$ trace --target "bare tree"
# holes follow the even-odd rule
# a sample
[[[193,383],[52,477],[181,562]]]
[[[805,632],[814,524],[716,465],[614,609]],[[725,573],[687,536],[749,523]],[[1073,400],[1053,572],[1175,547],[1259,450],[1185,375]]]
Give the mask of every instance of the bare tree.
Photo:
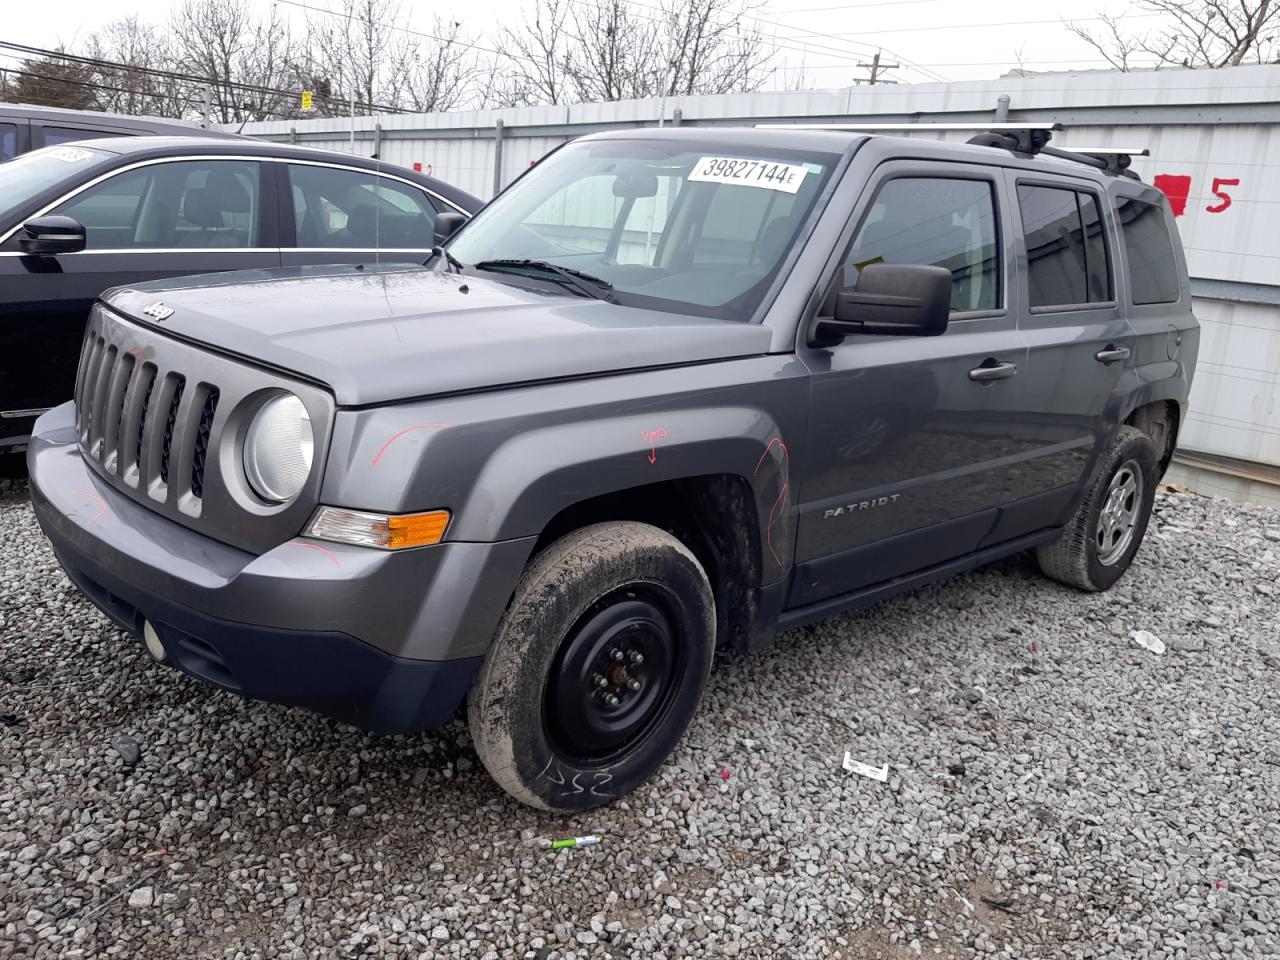
[[[1135,6],[1163,18],[1162,25],[1149,33],[1132,35],[1123,29],[1123,18],[1099,13],[1102,28],[1096,31],[1068,22],[1068,29],[1094,48],[1116,69],[1126,71],[1145,65],[1157,67],[1218,68],[1246,63],[1280,63],[1280,0],[1136,0]]]
[[[179,118],[187,112],[195,93],[191,85],[179,84],[150,72],[156,68],[175,69],[171,38],[165,31],[133,14],[114,21],[89,36],[83,51],[86,56],[120,66],[97,65],[93,70],[100,85],[96,101],[100,108],[109,112]]]
[[[517,101],[529,104],[559,104],[567,102],[571,94],[570,64],[574,58],[579,41],[571,35],[574,28],[570,15],[570,0],[538,0],[531,13],[517,29],[504,28],[501,33],[501,45],[508,50],[510,59],[505,87]]]
[[[184,71],[209,79],[214,120],[226,123],[283,113],[292,109],[292,94],[272,92],[288,87],[293,74],[294,44],[286,25],[273,7],[265,19],[256,15],[251,0],[183,0],[172,12],[169,29],[173,39],[175,60],[183,65]]]
[[[437,15],[432,20],[412,53],[405,91],[410,109],[425,112],[440,112],[456,109],[483,96],[483,91],[474,88],[479,77],[493,74],[492,65],[482,65],[475,54],[474,45],[462,34],[460,22],[444,20]],[[494,91],[491,81],[489,90]]]
[[[712,94],[750,92],[758,89],[771,74],[770,66],[774,58],[774,51],[761,31],[757,17],[763,5],[752,0],[670,0],[664,9],[669,67],[666,94]]]

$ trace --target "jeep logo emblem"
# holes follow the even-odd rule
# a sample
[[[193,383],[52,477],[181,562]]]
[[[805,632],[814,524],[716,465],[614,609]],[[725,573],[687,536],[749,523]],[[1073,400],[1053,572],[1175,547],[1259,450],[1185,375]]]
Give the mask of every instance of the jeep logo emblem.
[[[157,301],[144,308],[143,313],[159,322],[163,322],[169,318],[175,313],[174,309],[168,306],[161,301]]]

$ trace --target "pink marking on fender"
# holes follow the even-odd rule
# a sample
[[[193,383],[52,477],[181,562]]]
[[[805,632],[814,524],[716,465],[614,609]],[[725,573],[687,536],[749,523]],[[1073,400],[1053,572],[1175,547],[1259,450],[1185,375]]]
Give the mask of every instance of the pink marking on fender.
[[[770,552],[778,565],[782,566],[783,562],[773,544],[772,535],[775,522],[782,517],[782,513],[777,511],[789,495],[789,484],[784,482],[777,499],[771,508],[767,526],[767,541]]]
[[[95,493],[79,490],[75,490],[71,493],[96,501],[99,506],[99,511],[86,521],[85,526],[91,525],[107,512],[108,507],[104,499]]]
[[[283,546],[288,546],[304,548],[320,552],[328,557],[336,567],[341,567],[341,562],[337,555],[332,551],[324,547],[314,544],[292,540],[284,543]]]
[[[753,473],[753,476],[758,474],[762,468],[770,452],[776,445],[781,451],[784,460],[789,460],[789,451],[785,443],[779,437],[775,437],[770,440],[761,456]]]
[[[642,431],[642,437],[650,446],[650,452],[648,459],[651,464],[656,463],[656,441],[660,439],[666,439],[668,434],[665,428],[659,427],[654,430],[648,432]]]
[[[401,430],[390,437],[380,448],[374,457],[371,463],[371,467],[376,467],[386,450],[397,440],[408,433],[423,429],[444,428],[451,426],[451,424],[445,423],[440,423],[430,422],[412,425]]]

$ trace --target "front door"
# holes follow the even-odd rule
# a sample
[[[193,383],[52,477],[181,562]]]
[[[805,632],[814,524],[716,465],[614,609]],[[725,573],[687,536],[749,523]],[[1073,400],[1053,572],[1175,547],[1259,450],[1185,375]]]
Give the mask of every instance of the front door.
[[[803,463],[796,569],[789,604],[801,606],[877,584],[971,553],[993,526],[1005,494],[1009,458],[1015,441],[1008,428],[1014,413],[1013,386],[1023,374],[1027,354],[1017,334],[1008,281],[1014,262],[999,238],[1009,235],[1008,212],[999,175],[956,165],[900,161],[883,166],[864,194],[835,285],[852,286],[861,267],[875,263],[942,265],[952,271],[952,312],[948,331],[940,337],[850,336],[831,348],[800,347],[812,375],[811,428]]]
[[[6,358],[0,370],[0,443],[26,436],[40,411],[71,399],[85,322],[92,303],[106,288],[188,274],[278,266],[281,258],[275,240],[273,203],[264,204],[259,162],[209,159],[153,163],[126,170],[73,195],[47,212],[71,217],[86,226],[87,246],[83,252],[52,257],[21,256],[16,235],[5,242],[0,260],[0,283],[4,285],[6,306],[0,324],[0,355]]]

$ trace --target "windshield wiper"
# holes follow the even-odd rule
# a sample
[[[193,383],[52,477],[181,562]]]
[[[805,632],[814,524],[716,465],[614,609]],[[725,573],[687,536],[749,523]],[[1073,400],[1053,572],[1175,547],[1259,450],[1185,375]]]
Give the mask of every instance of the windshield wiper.
[[[610,292],[613,286],[610,282],[568,267],[536,259],[510,258],[485,260],[474,264],[474,269],[498,272],[519,272],[519,268],[552,274],[555,278],[586,296],[615,304],[619,302],[614,294]]]
[[[461,273],[465,266],[446,249],[440,245],[432,248],[432,255],[440,258],[439,264],[447,268],[452,268],[453,272]]]

